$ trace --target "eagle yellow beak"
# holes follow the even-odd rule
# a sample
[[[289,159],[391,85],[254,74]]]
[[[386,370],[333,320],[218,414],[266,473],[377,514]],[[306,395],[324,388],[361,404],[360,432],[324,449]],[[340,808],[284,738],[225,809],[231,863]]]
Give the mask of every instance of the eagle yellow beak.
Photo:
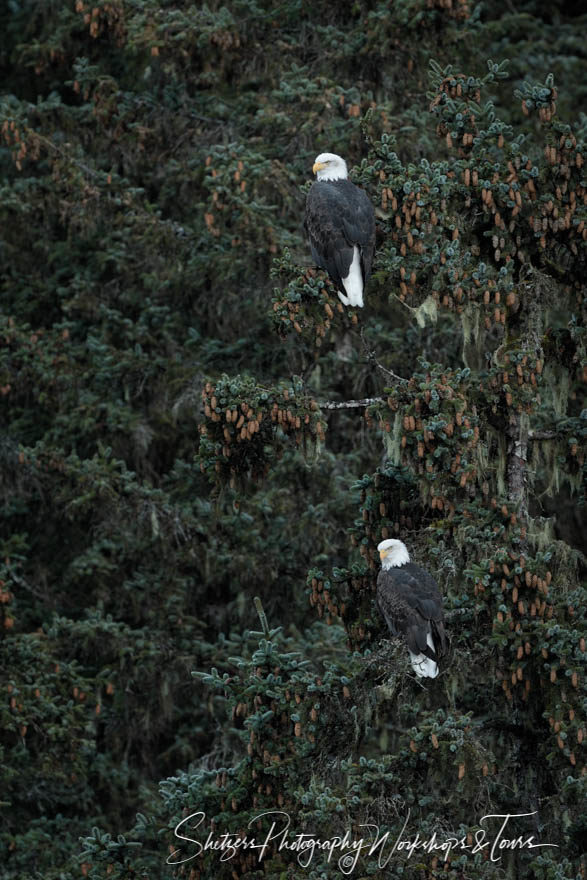
[[[326,167],[326,163],[320,162],[316,162],[313,166],[312,170],[314,174]]]
[[[387,556],[388,552],[387,550],[383,550],[379,553],[381,561],[383,561],[386,556]]]

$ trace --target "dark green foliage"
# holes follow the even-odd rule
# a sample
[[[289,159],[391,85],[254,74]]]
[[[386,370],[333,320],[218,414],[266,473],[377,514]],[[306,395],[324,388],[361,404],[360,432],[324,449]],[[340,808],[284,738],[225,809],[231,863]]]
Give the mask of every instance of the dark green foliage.
[[[172,850],[194,852],[173,833],[178,822],[202,809],[207,819],[193,836],[244,831],[260,810],[286,809],[295,835],[366,837],[365,822],[383,834],[468,839],[487,812],[537,813],[514,829],[560,849],[513,850],[493,864],[486,850],[394,854],[386,871],[405,878],[577,878],[584,830],[585,620],[583,530],[586,419],[585,284],[587,241],[584,45],[585,14],[568,4],[417,0],[360,3],[246,2],[187,4],[115,0],[34,3],[16,0],[0,7],[0,536],[0,813],[0,875],[7,880],[155,877],[339,877],[338,852],[317,849],[306,865],[273,844],[260,863],[254,850],[225,862],[212,850],[174,868],[165,863]],[[363,310],[344,309],[327,275],[313,267],[302,233],[303,206],[314,157],[324,149],[341,153],[377,208],[377,252]],[[404,644],[389,638],[374,601],[380,539],[404,539],[414,559],[435,574],[443,594],[452,648],[437,681],[417,682],[411,674]],[[351,876],[379,876],[377,855],[361,852]]]
[[[230,378],[224,374],[214,385],[207,383],[202,393],[206,421],[200,428],[201,439],[198,457],[202,471],[221,484],[229,477],[231,488],[235,487],[237,479],[249,475],[255,480],[267,475],[272,459],[282,456],[284,439],[294,438],[295,445],[314,446],[324,439],[324,425],[317,410],[317,404],[305,393],[300,378],[295,378],[291,387],[270,388],[257,385],[252,378],[238,376]]]

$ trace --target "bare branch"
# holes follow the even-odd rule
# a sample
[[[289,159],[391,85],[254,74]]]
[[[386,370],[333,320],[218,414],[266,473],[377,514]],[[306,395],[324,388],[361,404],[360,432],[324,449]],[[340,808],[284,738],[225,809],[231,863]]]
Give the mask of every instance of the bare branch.
[[[270,633],[266,615],[260,597],[256,596],[254,598],[254,602],[262,627],[264,636],[267,638]]]
[[[404,378],[399,376],[392,371],[386,368],[381,364],[375,360],[376,367],[386,375],[391,378],[398,382],[407,384],[408,380]]]
[[[407,383],[408,380],[399,376],[392,371],[380,364],[374,351],[369,348],[365,339],[363,326],[361,327],[360,334],[367,360],[387,376],[397,382],[403,383]]]
[[[367,407],[377,403],[383,403],[385,398],[377,397],[354,400],[350,400],[338,402],[328,401],[319,403],[319,409],[325,409],[336,410]]]
[[[536,430],[528,433],[528,441],[539,441],[555,439],[558,435],[557,431],[545,430]]]
[[[381,397],[373,397],[354,400],[350,400],[337,402],[329,401],[323,402],[319,404],[321,409],[330,410],[340,410],[367,407],[376,404],[385,402],[385,398]],[[364,334],[364,328],[361,328],[360,333],[367,361],[373,365],[390,379],[397,383],[401,383],[406,384],[408,380],[396,374],[379,363],[375,354],[367,345]]]

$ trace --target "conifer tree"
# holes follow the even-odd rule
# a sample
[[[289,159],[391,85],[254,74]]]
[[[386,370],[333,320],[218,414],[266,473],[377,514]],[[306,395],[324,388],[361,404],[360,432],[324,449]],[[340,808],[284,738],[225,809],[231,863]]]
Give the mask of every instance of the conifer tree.
[[[365,408],[367,423],[385,439],[385,463],[359,481],[361,515],[349,535],[358,552],[348,567],[308,573],[309,602],[329,624],[340,618],[347,632],[349,649],[364,655],[379,644],[383,625],[373,603],[379,540],[398,535],[445,584],[453,652],[440,684],[407,683],[397,654],[391,667],[365,659],[374,681],[391,671],[393,699],[384,704],[391,717],[381,768],[391,773],[381,797],[391,797],[400,766],[403,802],[429,833],[451,814],[454,836],[472,836],[470,800],[474,798],[480,813],[531,814],[532,832],[561,837],[560,848],[578,856],[583,728],[581,709],[584,668],[584,604],[577,580],[578,555],[552,534],[552,524],[537,515],[536,496],[566,477],[572,488],[583,481],[585,423],[579,393],[585,366],[584,339],[574,313],[584,305],[585,219],[584,144],[556,115],[557,92],[550,77],[542,87],[525,84],[518,93],[522,113],[535,113],[542,126],[536,142],[514,132],[484,93],[504,69],[490,62],[488,75],[479,79],[431,66],[431,108],[448,151],[447,159],[403,165],[386,134],[374,143],[357,176],[374,194],[384,239],[374,268],[379,289],[390,290],[421,325],[445,311],[461,326],[464,363],[431,363],[421,356],[412,376],[401,376],[393,356],[367,352],[380,377],[381,397],[333,405]],[[203,390],[206,418],[200,455],[217,480],[258,475],[272,463],[263,453],[288,440],[321,437],[320,404],[294,387],[284,397],[268,390],[251,400],[237,382],[228,378]],[[320,342],[346,316],[328,279],[320,272],[301,272],[282,260],[279,273],[292,278],[276,297],[277,325]],[[509,872],[547,876],[549,871],[572,871],[573,860],[541,854],[510,852],[506,861]],[[359,798],[356,815],[345,811],[352,773],[338,787],[322,779],[354,828],[373,819],[373,798]],[[466,872],[483,870],[490,853],[487,847],[475,856],[461,852],[452,862]],[[353,762],[349,736],[330,757]],[[399,811],[385,823],[395,840],[405,819]],[[322,827],[332,807],[310,814]],[[355,679],[369,679],[355,653]],[[295,737],[302,732],[292,714]],[[513,773],[517,786],[506,794]],[[304,776],[302,760],[295,775]]]
[[[508,850],[494,863],[485,849],[394,854],[386,871],[403,876],[576,878],[584,825],[584,599],[580,520],[585,462],[584,384],[585,142],[581,11],[558,5],[403,0],[397,3],[323,4],[162,4],[149,0],[67,3],[9,3],[0,8],[0,419],[0,671],[1,865],[6,880],[74,878],[340,876],[339,851],[316,850],[307,864],[274,839],[264,852],[240,850],[231,861],[177,838],[176,825],[203,810],[207,818],[192,835],[269,831],[271,821],[254,819],[263,809],[287,811],[293,834],[365,837],[364,821],[396,840],[410,812],[405,836],[470,839],[485,812],[534,813],[510,826],[560,849]],[[364,312],[344,309],[325,274],[314,270],[300,232],[305,186],[314,156],[323,148],[342,153],[377,207],[377,258]],[[402,644],[391,640],[374,602],[377,542],[398,535],[440,582],[453,647],[437,681],[417,683]],[[351,875],[379,875],[379,852],[364,850]]]

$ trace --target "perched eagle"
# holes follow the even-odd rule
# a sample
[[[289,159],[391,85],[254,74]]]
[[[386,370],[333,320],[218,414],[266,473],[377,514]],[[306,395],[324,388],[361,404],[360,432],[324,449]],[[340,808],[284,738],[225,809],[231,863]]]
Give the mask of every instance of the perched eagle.
[[[407,643],[413,669],[418,677],[436,677],[438,673],[438,659],[447,651],[447,637],[445,633],[441,593],[434,578],[422,568],[410,562],[408,551],[402,541],[389,539],[381,542],[378,546],[382,567],[377,580],[377,603],[393,636],[402,636]]]
[[[346,162],[339,155],[324,153],[317,157],[312,170],[317,176],[307,195],[304,227],[309,240],[312,256],[318,266],[325,269],[338,289],[338,296],[344,305],[363,307],[363,290],[370,275],[375,243],[375,215],[373,206],[366,193],[349,180]]]

